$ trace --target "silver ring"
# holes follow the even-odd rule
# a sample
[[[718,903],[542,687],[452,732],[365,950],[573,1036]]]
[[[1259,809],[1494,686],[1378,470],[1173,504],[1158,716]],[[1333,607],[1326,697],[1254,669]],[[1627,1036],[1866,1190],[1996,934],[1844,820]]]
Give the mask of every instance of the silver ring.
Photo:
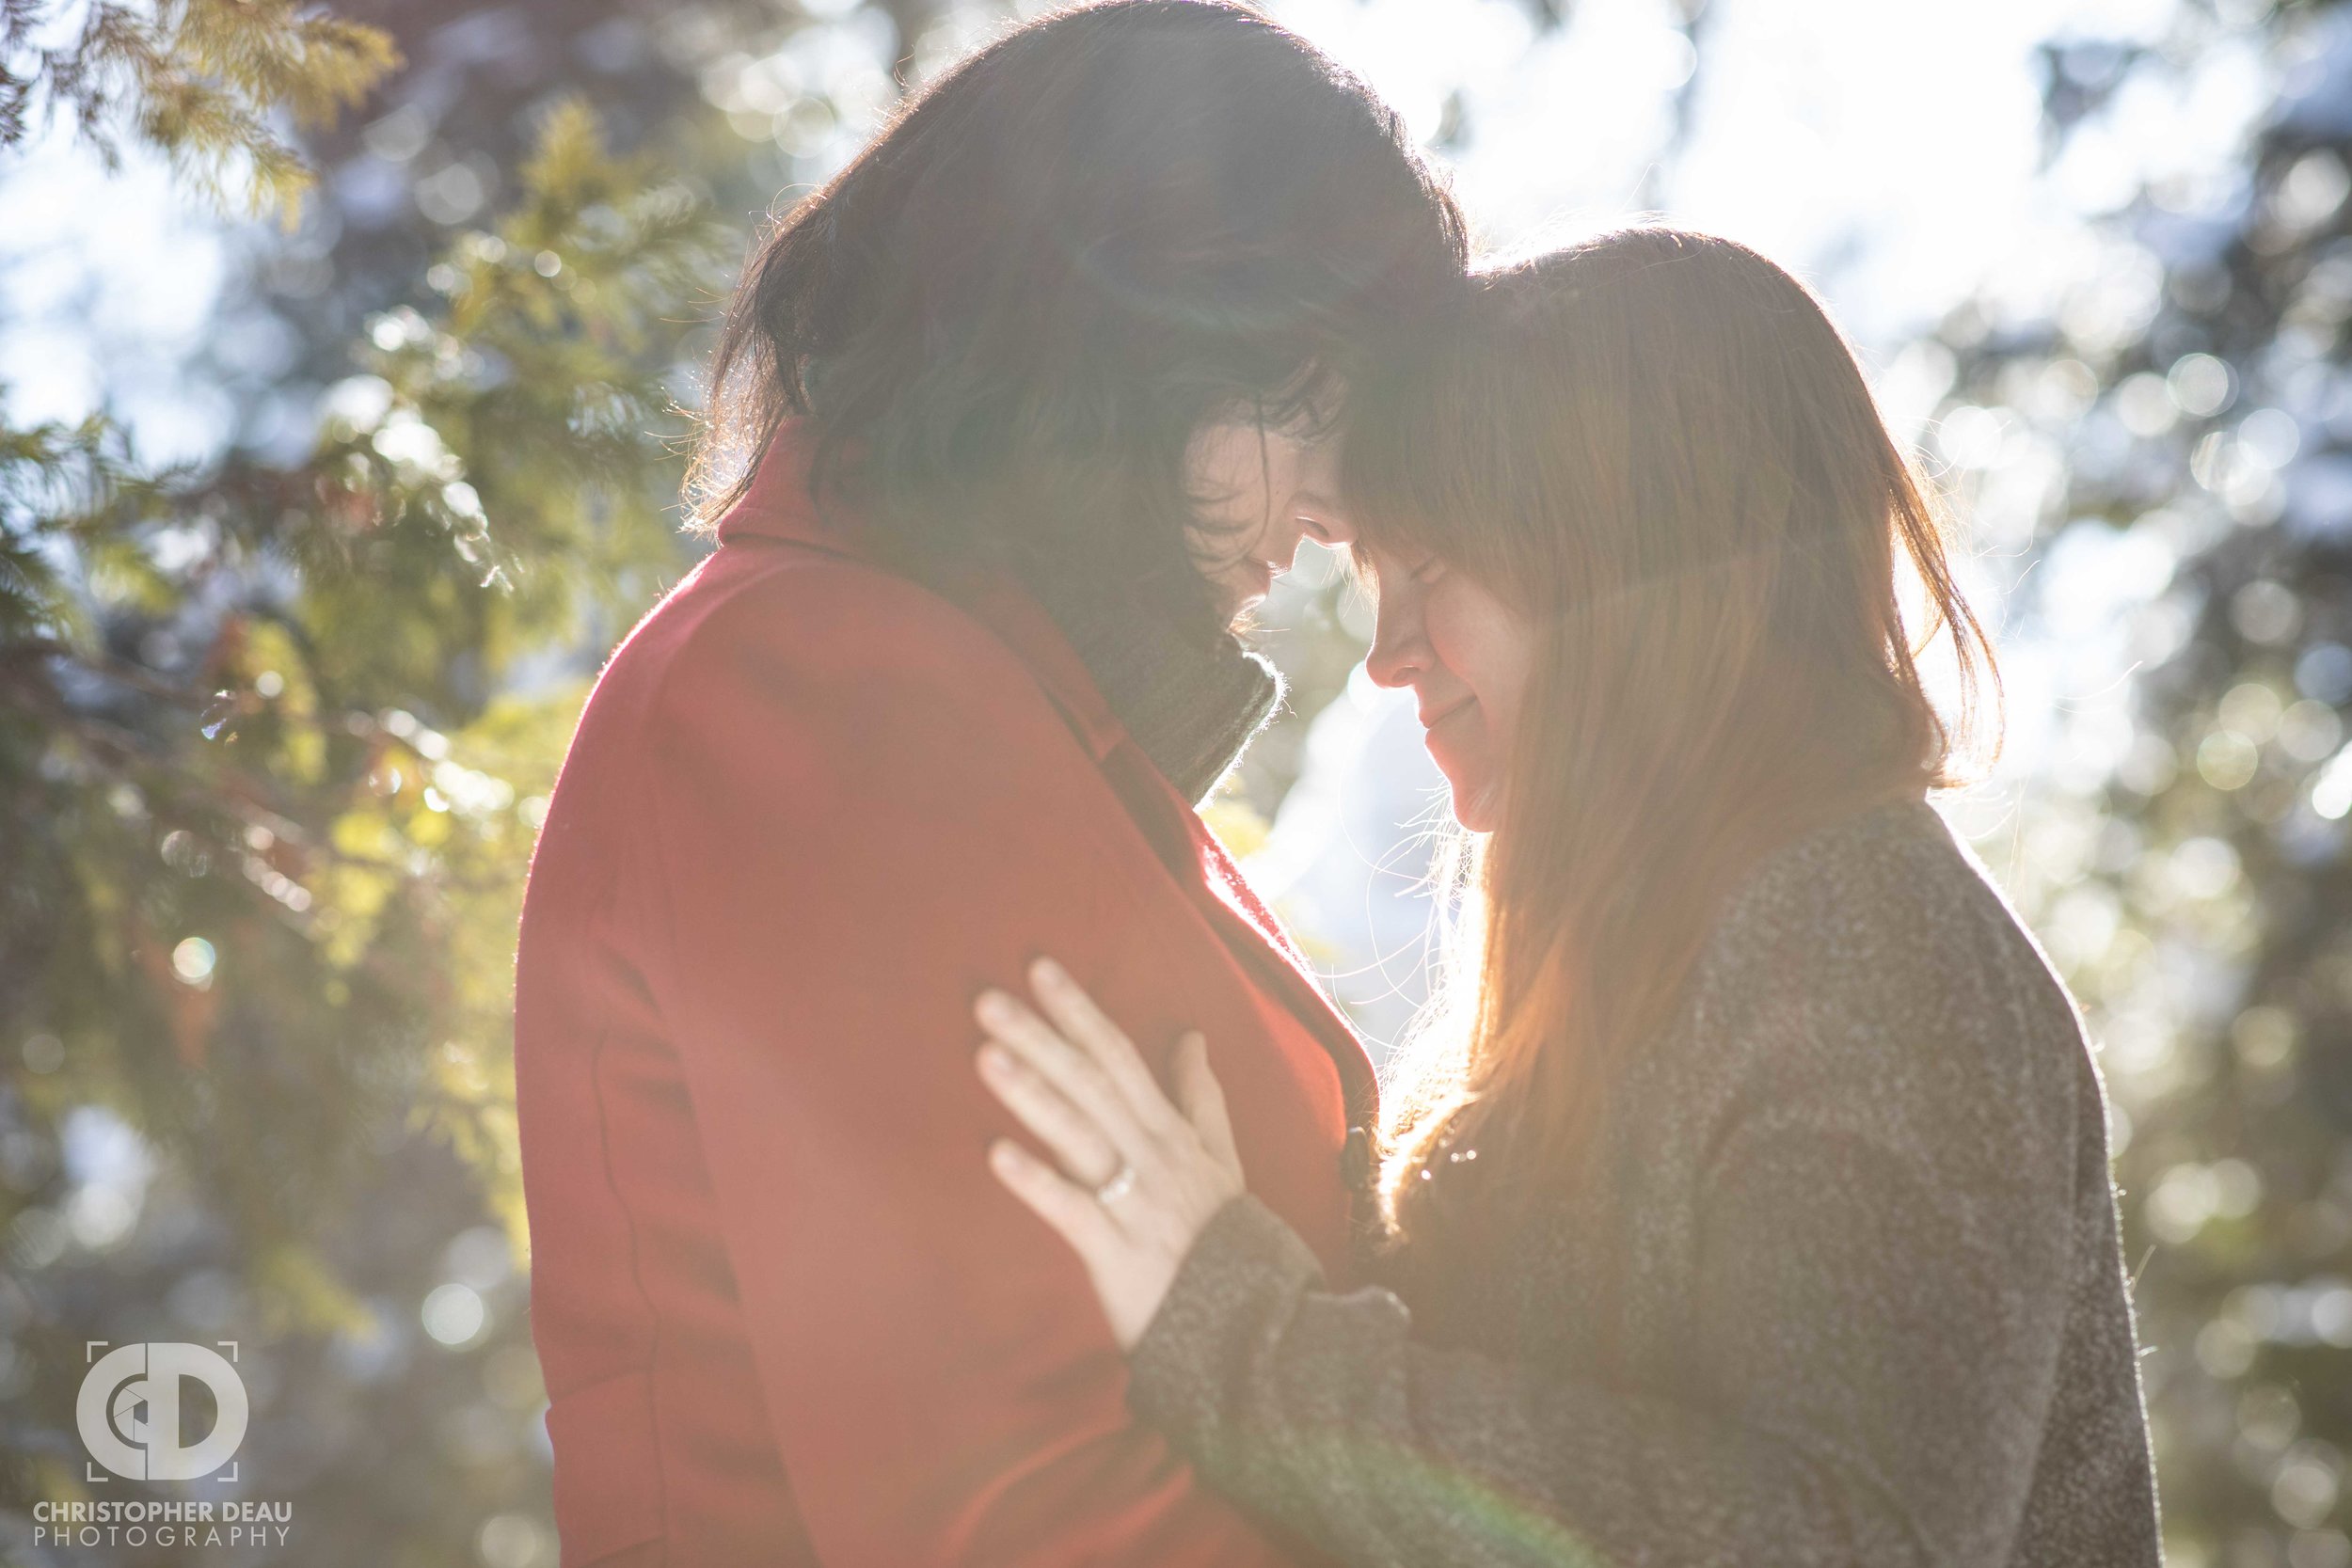
[[[1123,1163],[1119,1170],[1109,1179],[1094,1189],[1093,1197],[1098,1204],[1107,1207],[1129,1194],[1136,1184],[1137,1173],[1131,1163]]]

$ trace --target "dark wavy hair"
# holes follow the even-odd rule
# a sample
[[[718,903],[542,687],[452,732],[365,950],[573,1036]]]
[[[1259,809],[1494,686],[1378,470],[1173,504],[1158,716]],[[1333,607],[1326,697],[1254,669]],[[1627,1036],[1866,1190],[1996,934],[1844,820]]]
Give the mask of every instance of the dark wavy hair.
[[[916,93],[851,164],[787,213],[752,256],[710,368],[711,403],[689,483],[705,528],[744,493],[749,467],[787,418],[812,427],[818,493],[850,502],[866,545],[921,578],[986,563],[1076,582],[1212,637],[1223,630],[1186,537],[1185,447],[1198,427],[1236,411],[1272,429],[1330,410],[1330,389],[1378,360],[1385,331],[1459,284],[1467,244],[1458,208],[1412,149],[1396,114],[1316,49],[1250,8],[1218,0],[1113,0],[1064,9],[1011,30]]]

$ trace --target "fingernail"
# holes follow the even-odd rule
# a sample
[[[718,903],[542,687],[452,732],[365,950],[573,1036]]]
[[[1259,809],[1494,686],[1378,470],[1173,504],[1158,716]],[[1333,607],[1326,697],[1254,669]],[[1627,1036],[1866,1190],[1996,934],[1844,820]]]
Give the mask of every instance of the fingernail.
[[[1035,960],[1031,967],[1031,976],[1036,983],[1050,986],[1067,985],[1069,978],[1065,971],[1051,958],[1041,957]]]
[[[983,1022],[1001,1023],[1009,1022],[1010,1017],[1010,1000],[1005,993],[993,988],[982,991],[975,1001],[975,1013]]]

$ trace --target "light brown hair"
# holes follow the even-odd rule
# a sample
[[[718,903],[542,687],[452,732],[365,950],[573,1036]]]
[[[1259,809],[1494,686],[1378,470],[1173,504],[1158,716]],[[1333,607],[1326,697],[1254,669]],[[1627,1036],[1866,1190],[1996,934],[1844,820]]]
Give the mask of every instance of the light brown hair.
[[[1730,240],[1641,226],[1473,277],[1467,297],[1398,372],[1365,387],[1351,419],[1347,467],[1363,548],[1431,552],[1476,579],[1535,626],[1541,645],[1505,766],[1496,831],[1461,859],[1469,912],[1450,985],[1454,1006],[1408,1043],[1391,1100],[1383,1193],[1397,1235],[1455,1186],[1478,1233],[1511,1221],[1535,1193],[1581,1177],[1625,1060],[1668,1026],[1724,897],[1764,853],[1839,814],[1945,784],[1994,672],[1990,644],[1954,582],[1938,507],[1883,422],[1852,352],[1809,290],[1774,262]],[[1948,721],[1931,700],[1918,660],[1939,630],[1957,657],[1959,704]],[[1476,1176],[1452,1183],[1440,1149],[1479,1148]],[[1921,610],[1907,626],[1899,573],[1910,575]]]

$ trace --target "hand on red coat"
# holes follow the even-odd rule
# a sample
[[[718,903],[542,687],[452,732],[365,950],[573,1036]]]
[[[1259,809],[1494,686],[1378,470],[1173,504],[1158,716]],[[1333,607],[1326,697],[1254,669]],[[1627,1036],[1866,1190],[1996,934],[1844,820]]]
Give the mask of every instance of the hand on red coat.
[[[1050,958],[1031,966],[1030,978],[1044,1017],[1004,991],[983,991],[974,1009],[989,1037],[977,1056],[981,1080],[1048,1148],[1060,1168],[1009,1139],[992,1144],[989,1163],[999,1180],[1080,1254],[1120,1348],[1131,1351],[1149,1325],[1196,1240],[1217,1212],[1246,1190],[1221,1087],[1208,1065],[1204,1037],[1193,1032],[1180,1041],[1173,1058],[1176,1099],[1165,1094],[1125,1033]]]

